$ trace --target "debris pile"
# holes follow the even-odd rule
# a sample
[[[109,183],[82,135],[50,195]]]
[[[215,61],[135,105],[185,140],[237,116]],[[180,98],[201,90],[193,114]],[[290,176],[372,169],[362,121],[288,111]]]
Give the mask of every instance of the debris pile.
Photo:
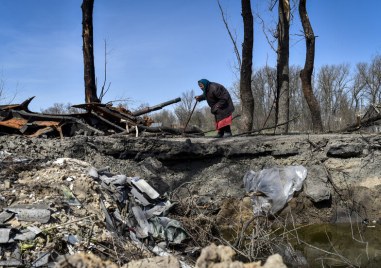
[[[97,169],[80,160],[68,158],[62,158],[52,162],[43,163],[39,166],[31,160],[14,158],[8,153],[1,151],[0,158],[0,164],[3,170],[12,165],[22,164],[25,168],[19,175],[19,179],[3,179],[1,188],[6,189],[0,193],[0,267],[13,267],[29,265],[33,267],[44,267],[52,265],[64,257],[80,252],[91,252],[100,257],[121,265],[135,259],[157,255],[169,255],[168,247],[174,248],[186,241],[187,235],[180,222],[166,217],[173,204],[154,189],[142,178],[111,174],[108,168]]]
[[[33,97],[20,104],[4,105],[0,105],[0,134],[19,134],[34,137],[46,136],[49,137],[69,137],[80,134],[85,135],[103,135],[118,134],[139,136],[142,133],[146,133],[180,135],[184,133],[195,133],[202,134],[202,131],[194,127],[190,127],[186,129],[178,129],[167,127],[151,127],[153,120],[149,117],[146,114],[160,109],[171,104],[181,101],[180,97],[151,107],[149,107],[133,112],[121,107],[113,107],[112,104],[92,103],[71,106],[75,108],[85,109],[85,113],[65,114],[54,114],[36,113],[29,110],[28,106],[34,97]]]

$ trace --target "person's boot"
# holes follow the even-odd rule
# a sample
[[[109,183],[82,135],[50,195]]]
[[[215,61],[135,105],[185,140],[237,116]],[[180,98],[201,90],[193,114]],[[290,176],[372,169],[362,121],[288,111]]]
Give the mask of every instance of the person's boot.
[[[233,136],[232,135],[231,128],[229,124],[227,127],[226,125],[224,132],[224,137],[223,135],[224,138],[229,137]]]
[[[232,136],[232,132],[231,131],[227,131],[225,132],[223,137],[225,138],[230,137]]]
[[[213,137],[216,138],[223,138],[224,136],[224,132],[220,131],[218,131],[217,135]]]

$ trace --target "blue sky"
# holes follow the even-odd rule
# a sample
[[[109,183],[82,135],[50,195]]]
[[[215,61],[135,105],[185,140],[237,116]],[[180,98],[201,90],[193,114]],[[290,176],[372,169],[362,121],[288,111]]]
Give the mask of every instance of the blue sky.
[[[198,93],[197,80],[204,78],[224,84],[229,89],[237,79],[234,70],[235,57],[230,39],[223,24],[216,0],[95,0],[94,11],[94,43],[96,72],[99,89],[103,81],[104,69],[104,40],[107,40],[107,81],[112,83],[110,90],[103,102],[119,99],[128,99],[132,109],[146,103],[153,105],[181,96],[183,92],[193,89]],[[82,25],[81,0],[0,0],[0,78],[4,83],[8,97],[17,91],[16,98],[12,103],[18,103],[32,96],[37,96],[30,106],[33,111],[39,111],[56,103],[67,103],[78,104],[84,102],[83,60],[82,53]],[[368,0],[363,2],[338,0],[308,0],[307,7],[312,25],[316,36],[316,68],[324,64],[348,63],[353,66],[360,61],[369,61],[375,55],[381,52],[381,42],[379,12],[381,8],[381,0]],[[256,19],[253,64],[256,69],[265,65],[275,66],[276,57],[263,35],[261,27]],[[297,12],[291,30],[290,64],[303,65],[305,54],[304,41],[300,38],[301,29]],[[231,28],[236,33],[239,47],[242,41],[242,20],[239,0],[221,0]],[[276,7],[272,15],[267,9],[267,1],[252,0],[253,13],[259,13],[266,22],[266,26],[273,27],[276,23]]]

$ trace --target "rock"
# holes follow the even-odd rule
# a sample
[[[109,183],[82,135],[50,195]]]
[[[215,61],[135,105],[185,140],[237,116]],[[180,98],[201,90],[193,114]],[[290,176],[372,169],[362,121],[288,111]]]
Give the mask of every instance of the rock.
[[[57,268],[65,268],[69,267],[74,268],[118,268],[119,266],[109,261],[103,261],[98,257],[91,253],[87,254],[83,253],[77,253],[73,255],[60,257],[57,264],[54,266]]]
[[[122,268],[180,268],[180,262],[173,256],[157,256],[159,257],[148,258],[129,262],[129,263],[121,267]]]
[[[308,167],[308,171],[306,180],[305,180],[303,185],[306,196],[316,203],[325,200],[329,200],[331,196],[331,187],[330,187],[326,171],[323,166],[316,165]]]
[[[271,256],[267,259],[265,265],[261,266],[260,262],[244,263],[238,261],[234,261],[233,259],[236,253],[233,249],[227,246],[211,244],[211,245],[203,249],[200,256],[196,262],[195,268],[262,268],[287,268],[283,262],[282,258],[279,254],[275,254]]]
[[[215,244],[211,244],[211,245],[203,249],[202,249],[200,257],[197,260],[195,268],[204,268],[213,267],[215,264],[220,263],[224,263],[225,261],[226,265],[227,265],[233,262],[232,259],[235,255],[235,251],[229,247],[220,245],[216,246]],[[222,265],[219,266],[222,268]],[[223,267],[227,267],[229,266],[225,266]]]
[[[329,149],[327,153],[327,156],[331,157],[346,158],[357,157],[361,156],[365,145],[357,143],[359,144],[338,144],[332,145]]]
[[[88,171],[88,175],[92,177],[93,178],[98,178],[99,174],[98,176],[98,172],[96,168],[92,166],[91,166]]]
[[[348,207],[337,207],[332,217],[331,222],[334,223],[343,223],[356,222],[360,222],[364,219],[355,211],[349,211]]]
[[[265,268],[287,268],[287,267],[283,262],[282,257],[278,254],[274,254],[270,256],[269,256],[265,263],[262,267]],[[247,268],[249,268],[248,266]]]

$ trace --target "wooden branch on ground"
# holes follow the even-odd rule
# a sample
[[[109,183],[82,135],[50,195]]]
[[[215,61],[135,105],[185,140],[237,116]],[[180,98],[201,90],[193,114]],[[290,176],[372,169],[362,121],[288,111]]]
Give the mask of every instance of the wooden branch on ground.
[[[308,138],[307,137],[307,142],[314,148],[314,152],[319,150],[322,151],[323,151],[323,148],[327,145],[328,141],[328,139],[323,139],[323,140],[318,142],[318,144],[312,141]]]
[[[125,131],[125,129],[121,127],[120,126],[115,124],[108,120],[100,116],[94,112],[91,112],[91,115],[95,117],[99,120],[103,122],[112,128],[118,131],[122,131],[121,132]]]
[[[139,131],[143,131],[149,133],[159,133],[176,135],[180,135],[184,134],[182,129],[178,129],[165,126],[157,127],[150,127],[142,125],[138,125],[137,128],[138,126]],[[185,133],[186,134],[196,134],[203,135],[203,132],[199,129],[195,127],[191,126],[193,127],[188,127]],[[124,135],[137,132],[135,128],[132,128],[129,132],[125,131],[121,132],[116,135]]]
[[[297,119],[299,117],[295,117],[290,120],[286,122],[274,125],[274,126],[267,127],[265,128],[257,129],[250,131],[234,135],[235,136],[239,136],[248,135],[256,133],[258,133],[264,130],[273,129],[283,125],[288,124],[288,123],[293,121]]]
[[[351,132],[356,131],[362,128],[363,127],[367,127],[371,125],[373,123],[381,119],[381,114],[377,114],[377,115],[366,119],[362,121],[356,122],[356,123],[346,127],[340,130],[339,132]]]

